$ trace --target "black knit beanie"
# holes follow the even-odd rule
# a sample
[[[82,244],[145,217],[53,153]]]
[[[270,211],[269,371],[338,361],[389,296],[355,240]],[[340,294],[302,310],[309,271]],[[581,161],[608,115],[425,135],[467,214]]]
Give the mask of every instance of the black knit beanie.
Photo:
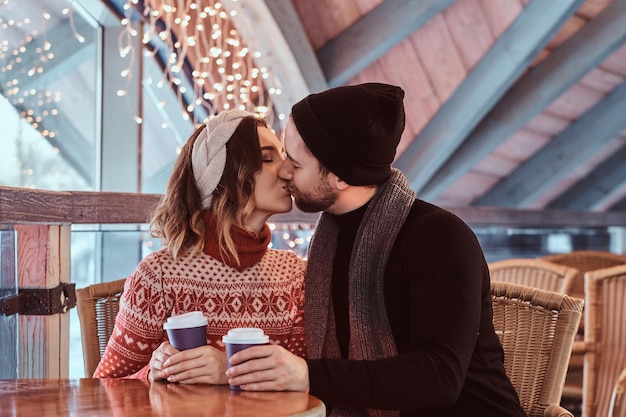
[[[392,162],[405,125],[405,116],[403,104],[404,91],[400,87],[378,83],[367,83],[358,85],[337,87],[317,94],[311,94],[293,106],[292,115],[296,128],[315,157],[327,168],[341,179],[351,185],[379,185],[390,176]]]

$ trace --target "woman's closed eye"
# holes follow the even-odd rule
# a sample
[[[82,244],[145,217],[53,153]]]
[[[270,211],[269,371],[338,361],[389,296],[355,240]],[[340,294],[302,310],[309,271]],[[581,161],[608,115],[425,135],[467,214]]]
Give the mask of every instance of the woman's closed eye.
[[[272,146],[267,146],[269,147],[262,147],[262,161],[266,163],[270,163],[278,161],[281,162],[283,161],[283,158],[281,158],[281,154],[279,152],[276,148]]]
[[[264,151],[263,153],[262,151],[262,161],[266,163],[269,163],[274,162],[275,158],[275,152],[268,151]]]

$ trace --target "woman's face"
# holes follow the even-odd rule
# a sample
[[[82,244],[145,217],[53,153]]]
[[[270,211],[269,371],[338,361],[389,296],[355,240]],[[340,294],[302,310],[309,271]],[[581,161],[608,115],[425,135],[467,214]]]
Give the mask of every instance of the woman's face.
[[[262,127],[258,127],[258,132],[262,157],[262,168],[260,172],[255,175],[254,197],[255,208],[252,216],[259,215],[266,218],[275,213],[282,213],[290,211],[292,207],[292,200],[285,181],[279,178],[278,173],[281,166],[284,160],[282,145],[276,136],[268,128]]]

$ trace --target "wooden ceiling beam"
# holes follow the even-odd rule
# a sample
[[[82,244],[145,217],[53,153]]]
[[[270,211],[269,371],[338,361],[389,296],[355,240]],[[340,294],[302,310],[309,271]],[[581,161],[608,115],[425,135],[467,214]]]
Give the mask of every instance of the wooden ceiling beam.
[[[455,0],[386,0],[336,37],[330,40],[318,50],[317,55],[329,86],[333,87],[343,85],[360,72],[383,55],[395,45],[413,33],[430,19],[440,13],[452,4]]]
[[[609,141],[618,135],[626,126],[626,119],[623,112],[626,107],[626,80],[605,98],[554,138],[537,153],[476,201],[474,205],[513,207],[522,208],[526,207],[600,149]]]
[[[413,189],[422,197],[420,193],[424,186],[463,142],[472,130],[506,92],[539,53],[582,4],[582,0],[568,0],[556,2],[530,2],[517,18],[494,44],[463,82],[397,160],[395,166],[406,174]]]
[[[610,208],[608,211],[611,212],[622,212],[626,213],[626,197],[623,198],[623,199],[611,207]]]
[[[309,40],[306,32],[291,1],[277,0],[265,0],[266,6],[273,18],[282,33],[283,37],[289,48],[310,92],[319,92],[329,88],[316,54]],[[295,97],[295,100],[299,100],[305,96],[300,97]],[[275,42],[272,38],[270,42]]]
[[[437,197],[449,186],[468,172],[485,157],[508,139],[513,134],[528,123],[568,89],[620,47],[626,40],[626,0],[619,0],[608,5],[606,9],[565,42],[536,67],[520,78],[499,102],[478,125],[448,160],[428,182],[420,192],[421,198],[432,199]]]
[[[313,91],[320,91],[327,88],[324,76],[302,25],[291,1],[273,0],[256,0],[254,1],[230,1],[221,3],[230,14],[230,18],[246,45],[253,51],[260,52],[254,59],[256,66],[271,68],[270,76],[264,82],[266,89],[278,89],[281,93],[272,95],[273,106],[278,116],[273,124],[280,124],[279,129],[283,129],[292,105]]]
[[[626,182],[626,145],[625,145],[600,164],[589,174],[584,178],[548,204],[547,208],[554,209],[576,210],[585,211],[591,211],[598,205],[610,198],[615,197],[611,194],[616,190],[621,189]]]

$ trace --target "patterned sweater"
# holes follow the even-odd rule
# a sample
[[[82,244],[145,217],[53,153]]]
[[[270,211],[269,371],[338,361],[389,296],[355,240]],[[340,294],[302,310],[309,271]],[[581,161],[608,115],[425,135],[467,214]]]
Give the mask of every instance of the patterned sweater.
[[[220,350],[225,351],[221,338],[229,329],[237,327],[254,327],[263,328],[273,344],[279,344],[298,356],[306,356],[303,313],[304,297],[303,283],[306,263],[291,251],[268,249],[259,262],[241,271],[227,265],[204,253],[191,257],[180,257],[176,261],[164,250],[157,251],[147,256],[127,279],[114,329],[103,356],[94,374],[95,378],[112,377],[132,377],[145,378],[152,352],[168,337],[162,326],[169,316],[197,310],[202,311],[208,319],[207,334],[207,343]]]

